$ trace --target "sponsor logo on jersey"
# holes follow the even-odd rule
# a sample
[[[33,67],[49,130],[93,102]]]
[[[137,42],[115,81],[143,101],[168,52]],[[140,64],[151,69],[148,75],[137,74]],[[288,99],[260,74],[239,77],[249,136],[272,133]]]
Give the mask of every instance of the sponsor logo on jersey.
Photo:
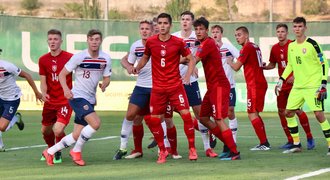
[[[161,45],[162,48],[166,49],[166,45]]]

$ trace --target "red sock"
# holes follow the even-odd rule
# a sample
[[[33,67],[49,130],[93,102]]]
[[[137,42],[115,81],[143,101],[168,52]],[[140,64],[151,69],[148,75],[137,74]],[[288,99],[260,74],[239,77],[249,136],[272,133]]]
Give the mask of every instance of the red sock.
[[[149,115],[145,115],[144,118],[146,125],[149,126],[148,124],[150,121],[151,117],[150,113]]]
[[[287,136],[288,141],[289,143],[293,143],[293,140],[287,125],[287,121],[285,117],[281,117],[280,115],[280,118],[281,124],[286,136]]]
[[[304,130],[308,139],[310,139],[314,137],[312,136],[309,123],[308,118],[305,112],[303,112],[299,115],[298,115],[300,123]]]
[[[167,137],[171,147],[171,153],[173,154],[177,154],[177,134],[176,127],[174,126],[171,128],[167,128]]]
[[[43,134],[43,138],[45,142],[48,146],[49,148],[53,146],[54,144],[55,146],[55,136],[53,131],[52,130],[50,134]]]
[[[267,141],[267,139],[264,125],[262,119],[259,117],[255,119],[251,121],[251,122],[253,126],[257,136],[258,136],[260,143],[261,144],[266,143]]]
[[[224,144],[228,146],[227,147],[231,150],[230,151],[234,153],[238,153],[237,150],[237,148],[234,140],[232,134],[231,129],[228,128],[228,129],[222,132],[222,136],[224,141]]]
[[[141,152],[142,154],[142,141],[144,134],[144,129],[142,124],[140,125],[133,125],[133,133],[134,143],[135,149],[137,152]]]
[[[193,120],[194,126],[194,127],[198,132],[199,130],[198,121],[195,117]]]
[[[60,142],[62,138],[66,136],[66,135],[63,131],[63,134],[59,136],[55,136],[56,142],[56,143]]]
[[[184,131],[187,137],[189,145],[189,148],[195,148],[195,134],[193,121],[190,113],[186,113],[188,114],[182,114],[181,117],[183,119],[184,125]]]
[[[152,117],[151,116],[150,121],[148,121],[149,128],[154,137],[154,138],[156,141],[161,152],[162,151],[166,151],[164,144],[164,133],[161,124],[161,119],[156,117]]]
[[[211,133],[213,134],[219,139],[223,142],[224,142],[224,140],[220,129],[217,125],[215,128],[211,129],[210,130]]]

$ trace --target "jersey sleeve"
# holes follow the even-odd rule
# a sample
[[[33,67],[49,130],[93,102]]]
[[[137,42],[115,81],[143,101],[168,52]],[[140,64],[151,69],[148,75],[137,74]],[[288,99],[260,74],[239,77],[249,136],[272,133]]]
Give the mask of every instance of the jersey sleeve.
[[[39,75],[46,75],[46,72],[45,67],[41,58],[40,58],[38,63],[39,69]]]
[[[111,76],[112,72],[112,62],[110,56],[108,56],[107,59],[107,63],[103,73],[103,76],[106,77]]]
[[[238,58],[240,54],[237,48],[230,44],[228,44],[228,48],[230,52],[233,56],[233,57],[237,59]]]
[[[150,57],[151,55],[150,42],[151,41],[147,40],[145,46],[144,56],[145,55],[146,55]]]
[[[243,64],[245,64],[247,60],[249,55],[248,48],[247,47],[243,47],[241,51],[240,50],[240,54],[237,60],[241,62]]]
[[[21,69],[19,68],[15,65],[11,63],[8,63],[6,69],[9,73],[14,74],[16,76],[17,76],[21,73]]]
[[[79,57],[79,53],[74,55],[70,58],[70,59],[65,65],[66,70],[70,72],[71,72],[76,69],[79,64],[80,64]]]
[[[323,51],[321,47],[318,43],[316,43],[319,48],[320,52],[318,53],[317,54],[318,60],[319,58],[320,63],[322,66],[322,80],[326,80],[327,82],[328,76],[329,64],[326,56],[325,56]]]
[[[128,61],[130,64],[134,64],[136,62],[137,58],[134,50],[134,46],[132,45],[130,49],[130,51],[128,57]]]
[[[281,76],[283,79],[286,79],[291,73],[293,71],[292,64],[293,59],[291,58],[295,58],[291,56],[290,49],[291,44],[289,44],[288,48],[288,52],[287,56],[288,62],[286,67],[284,71]]]
[[[208,50],[210,48],[207,48],[207,44],[203,43],[198,47],[196,54],[196,58],[197,57],[201,59],[205,58],[208,54],[209,53]]]
[[[274,55],[274,45],[271,49],[269,60],[269,62],[273,63],[277,63],[276,59]]]

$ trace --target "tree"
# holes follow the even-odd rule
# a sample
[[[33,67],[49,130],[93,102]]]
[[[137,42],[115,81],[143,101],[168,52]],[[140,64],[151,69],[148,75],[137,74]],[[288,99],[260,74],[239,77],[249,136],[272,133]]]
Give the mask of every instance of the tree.
[[[96,19],[100,19],[101,17],[101,8],[100,8],[101,6],[99,1],[97,0],[92,0],[90,3],[90,0],[84,0],[83,9],[83,17],[85,18]]]
[[[179,20],[180,18],[180,14],[183,12],[191,9],[191,5],[190,0],[172,0],[168,2],[167,3],[165,8],[166,12],[167,12],[172,15],[173,20]]]
[[[40,8],[42,5],[42,3],[37,0],[22,0],[21,3],[21,7],[24,9],[28,10],[30,15],[32,15],[32,11],[33,11]]]

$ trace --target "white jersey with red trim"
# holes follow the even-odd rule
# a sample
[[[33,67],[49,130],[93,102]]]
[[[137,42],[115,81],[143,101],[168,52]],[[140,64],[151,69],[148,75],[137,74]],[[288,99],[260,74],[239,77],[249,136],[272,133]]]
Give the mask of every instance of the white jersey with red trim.
[[[196,31],[192,31],[192,32],[188,38],[183,38],[181,34],[181,31],[179,31],[172,34],[172,35],[180,38],[183,39],[186,44],[189,48],[193,56],[195,56],[197,50],[197,46],[196,48],[195,43],[197,40],[195,32]],[[188,69],[188,66],[183,64],[182,64],[179,65],[181,78],[182,77],[186,74],[186,73]],[[197,81],[198,79],[197,77],[193,76],[191,76],[190,81],[191,83]]]
[[[148,88],[152,88],[152,78],[151,65],[151,61],[150,59],[147,63],[140,71],[137,78],[136,86]],[[128,62],[131,64],[136,64],[134,63],[139,62],[142,57],[144,53],[145,47],[142,42],[142,40],[139,40],[135,42],[131,46],[128,58]]]
[[[22,94],[20,88],[17,86],[16,81],[16,77],[21,73],[21,69],[9,62],[2,60],[0,60],[0,98],[3,100],[8,101],[12,101],[16,100],[20,98]]]
[[[227,62],[226,59],[228,56],[232,56],[237,59],[239,57],[239,53],[238,49],[231,45],[226,43],[223,43],[221,47],[219,49],[221,56],[222,60],[222,64],[226,75],[229,81],[231,88],[235,88],[234,70],[233,72],[233,70]]]
[[[66,69],[70,72],[74,71],[75,82],[72,90],[73,98],[83,98],[90,102],[91,104],[95,104],[96,100],[96,92],[99,82],[102,77],[107,77],[111,76],[111,59],[109,55],[100,50],[98,58],[92,58],[89,53],[87,49],[83,51],[72,56],[65,66]]]

